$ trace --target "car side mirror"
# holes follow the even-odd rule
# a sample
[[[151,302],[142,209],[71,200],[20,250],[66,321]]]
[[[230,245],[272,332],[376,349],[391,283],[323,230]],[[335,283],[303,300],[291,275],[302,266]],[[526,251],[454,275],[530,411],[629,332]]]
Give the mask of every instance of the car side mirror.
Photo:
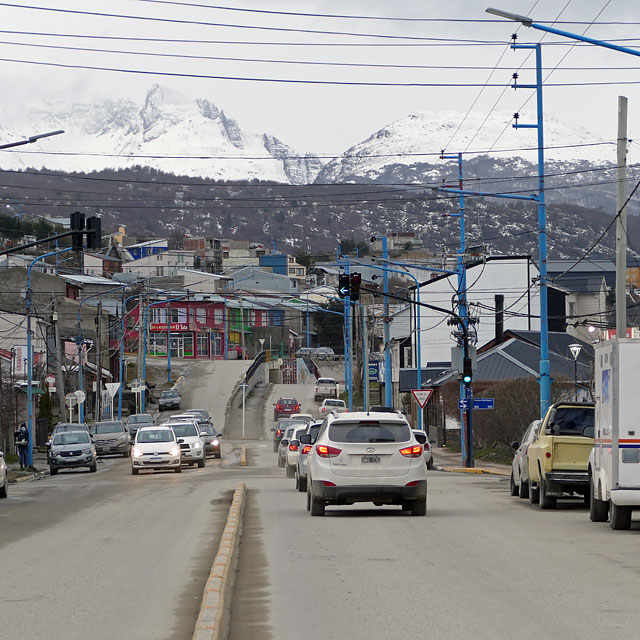
[[[431,445],[432,444],[437,444],[437,441],[434,439],[433,439],[429,441]]]
[[[269,430],[272,432],[275,432],[276,431],[275,427],[273,427]]]
[[[179,438],[177,441],[178,444],[184,443],[184,439],[183,438]]]
[[[300,445],[300,441],[296,439],[295,439],[290,442],[290,445],[295,446],[297,446],[296,447]]]
[[[582,429],[582,436],[584,437],[593,438],[594,436],[594,430],[595,432],[594,426],[588,426],[590,425],[586,426]]]
[[[519,448],[520,444],[518,441],[512,441],[510,445],[513,450],[517,450]]]
[[[4,454],[1,450],[0,453],[0,459],[4,458]]]
[[[311,434],[305,434],[301,435],[299,440],[301,444],[305,445],[307,444],[311,444],[312,440],[312,438]]]
[[[280,444],[283,446],[287,446],[289,443],[289,441],[285,439],[283,439]]]
[[[276,403],[273,403],[273,406],[276,406]]]

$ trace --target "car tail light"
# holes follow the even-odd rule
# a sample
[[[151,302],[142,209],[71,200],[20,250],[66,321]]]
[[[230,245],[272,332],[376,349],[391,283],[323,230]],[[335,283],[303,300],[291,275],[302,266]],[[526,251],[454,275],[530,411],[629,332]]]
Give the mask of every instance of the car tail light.
[[[327,410],[326,409],[325,407],[322,407],[321,410],[323,413]]]
[[[298,446],[293,444],[290,444],[289,446],[289,450],[292,451],[296,451],[298,450]]]
[[[409,487],[413,487],[418,486],[419,482],[420,481],[410,481],[404,486]]]
[[[332,486],[336,486],[336,484],[332,482],[328,481],[322,481],[322,485],[332,487]]]
[[[423,446],[424,446],[424,450],[427,451],[429,450],[429,443],[427,442],[425,442]]]
[[[547,451],[545,454],[546,457],[549,458],[551,457],[551,453]]]
[[[302,448],[301,453],[303,455],[305,455],[309,453],[312,447],[310,446],[312,445],[306,445]]]
[[[343,451],[337,448],[326,445],[316,445],[316,451],[319,456],[323,458],[329,458],[336,457]]]
[[[413,446],[407,447],[400,450],[401,454],[406,457],[420,457],[422,454],[422,445],[415,445]]]
[[[282,430],[281,429],[277,429],[276,433],[276,437],[281,437],[282,433]]]
[[[278,410],[282,410],[282,405],[278,403],[277,405],[276,403],[276,409]]]
[[[300,405],[298,404],[297,403],[294,409],[294,411],[299,411],[300,409]]]

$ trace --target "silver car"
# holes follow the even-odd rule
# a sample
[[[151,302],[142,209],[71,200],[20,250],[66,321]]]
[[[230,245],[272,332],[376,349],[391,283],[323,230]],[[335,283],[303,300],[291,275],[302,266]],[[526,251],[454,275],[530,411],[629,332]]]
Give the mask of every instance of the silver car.
[[[134,441],[136,433],[139,428],[153,426],[154,424],[154,420],[152,415],[145,413],[139,414],[133,414],[128,417],[126,425],[130,435],[131,441],[132,443]]]
[[[524,499],[529,497],[529,478],[527,454],[527,450],[534,438],[541,424],[541,420],[535,420],[529,425],[522,438],[521,442],[515,441],[510,444],[515,453],[512,463],[512,471],[510,481],[510,496],[518,496]]]
[[[433,467],[433,461],[430,443],[427,436],[426,432],[422,430],[412,429],[413,434],[416,439],[423,447],[423,458],[427,467],[430,471]]]
[[[306,433],[300,436],[300,447],[296,470],[296,489],[300,492],[307,492],[307,466],[309,453],[316,439],[323,422],[322,420],[309,425]]]
[[[96,449],[88,432],[84,431],[66,431],[58,433],[52,438],[49,456],[50,475],[56,475],[61,468],[89,467],[90,472],[97,472],[97,458]]]
[[[6,464],[3,451],[0,450],[0,498],[7,498],[8,473],[7,464]]]
[[[283,437],[280,441],[278,449],[278,467],[283,468],[285,467],[287,459],[287,453],[289,444],[296,430],[300,428],[301,425],[298,423],[294,425],[287,427],[286,431],[284,432]]]

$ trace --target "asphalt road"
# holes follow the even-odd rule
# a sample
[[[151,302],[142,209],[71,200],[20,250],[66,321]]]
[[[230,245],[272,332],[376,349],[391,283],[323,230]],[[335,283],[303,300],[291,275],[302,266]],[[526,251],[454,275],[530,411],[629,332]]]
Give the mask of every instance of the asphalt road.
[[[276,455],[263,445],[257,449],[253,464],[265,474],[248,482],[254,503],[249,505],[245,550],[252,562],[241,567],[235,601],[234,640],[260,638],[323,640],[433,637],[448,640],[474,639],[500,640],[554,638],[637,638],[640,620],[637,596],[640,591],[640,557],[637,552],[640,521],[636,520],[630,532],[611,532],[607,524],[592,524],[581,502],[564,502],[557,511],[544,511],[508,495],[508,478],[430,471],[427,518],[412,517],[396,507],[377,508],[367,504],[328,508],[326,517],[311,517],[306,510],[306,499],[276,465]],[[249,616],[254,607],[265,614],[261,623]]]

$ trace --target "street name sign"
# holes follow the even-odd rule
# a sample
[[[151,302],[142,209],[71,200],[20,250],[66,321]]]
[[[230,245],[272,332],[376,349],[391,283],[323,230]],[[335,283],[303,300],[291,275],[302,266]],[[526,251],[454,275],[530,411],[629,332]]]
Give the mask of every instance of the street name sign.
[[[473,409],[484,410],[494,410],[494,398],[480,398],[478,399],[473,399]],[[469,407],[469,399],[459,399],[459,409],[463,410],[467,410]]]
[[[433,393],[433,389],[412,389],[412,393],[418,404],[420,408],[424,408]]]

